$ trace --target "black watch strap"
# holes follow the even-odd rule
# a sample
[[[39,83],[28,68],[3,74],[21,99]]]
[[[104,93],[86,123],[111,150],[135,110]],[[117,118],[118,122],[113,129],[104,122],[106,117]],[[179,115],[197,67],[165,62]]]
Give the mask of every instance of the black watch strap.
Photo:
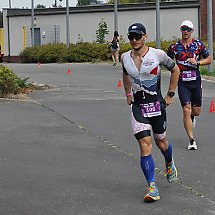
[[[176,92],[168,91],[167,95],[171,97],[174,97],[175,93]]]

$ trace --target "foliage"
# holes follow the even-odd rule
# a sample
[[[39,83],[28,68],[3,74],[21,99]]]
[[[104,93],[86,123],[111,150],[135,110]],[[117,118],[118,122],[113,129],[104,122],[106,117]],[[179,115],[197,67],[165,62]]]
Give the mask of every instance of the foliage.
[[[20,54],[20,56],[23,62],[28,63],[38,63],[36,62],[44,63],[61,62],[62,56],[63,55],[67,52],[66,45],[61,43],[57,43],[59,44],[49,44],[41,46],[39,46],[29,47],[23,50]]]
[[[120,38],[119,41],[120,39],[120,44],[125,44],[126,42],[125,43],[125,38],[121,35],[120,34]]]
[[[7,67],[3,66],[1,66],[0,69],[0,93],[3,95],[5,95],[13,93],[17,93],[19,89],[18,83],[17,82],[18,78],[16,74],[14,74],[12,70]]]
[[[118,4],[122,4],[137,3],[156,3],[156,0],[118,0]],[[114,4],[114,0],[108,0],[107,3],[108,4]],[[167,0],[160,0],[160,2],[164,2],[169,1]],[[170,0],[168,0],[170,1],[175,1],[176,2],[180,0]]]
[[[93,62],[110,61],[112,60],[111,56],[111,52],[108,43],[100,44],[95,42],[89,43],[91,42],[84,42],[80,39],[79,43],[74,44],[70,44],[68,49],[65,44],[51,44],[40,46],[31,47],[24,49],[22,53],[20,53],[21,59],[22,57],[22,62],[27,63],[38,63],[36,62],[45,63],[68,62]],[[120,40],[120,55],[125,52],[129,51],[131,48],[130,43],[126,43]],[[168,47],[178,39],[174,37],[174,40],[170,41],[161,41],[161,50],[167,51]],[[152,47],[156,48],[156,42],[155,41],[151,42],[147,42],[146,45]],[[208,43],[204,42],[206,45]],[[215,43],[214,46],[215,49]]]
[[[206,66],[202,66],[201,65],[200,70],[201,75],[211,76],[215,77],[215,69],[214,72],[208,72],[208,68],[207,70],[208,67]]]
[[[98,29],[96,32],[96,38],[97,38],[96,42],[99,43],[103,43],[107,42],[105,40],[105,36],[108,35],[109,31],[107,30],[108,28],[107,24],[104,19],[105,18],[102,18],[99,24]]]
[[[61,2],[62,4],[62,0],[59,0],[60,4],[58,6],[57,4],[57,0],[55,0],[54,4],[51,5],[55,8],[60,7],[62,7]]]
[[[38,9],[42,8],[46,8],[46,6],[41,4],[39,4],[35,7]]]
[[[29,77],[25,78],[27,77],[20,77],[22,78],[17,77],[16,83],[17,82],[19,88],[25,88],[31,86],[31,85],[32,84],[28,83]]]
[[[108,44],[101,44],[85,42],[84,43],[72,44],[70,46],[68,52],[66,61],[71,62],[94,62],[105,61],[110,58],[110,52],[108,48]]]
[[[77,6],[88,5],[90,5],[91,0],[78,0],[77,2]]]

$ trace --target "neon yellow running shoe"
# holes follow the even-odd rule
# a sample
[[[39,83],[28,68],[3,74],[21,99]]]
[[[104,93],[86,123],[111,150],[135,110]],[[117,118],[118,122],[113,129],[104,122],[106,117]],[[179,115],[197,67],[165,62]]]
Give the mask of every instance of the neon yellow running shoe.
[[[148,193],[144,196],[144,201],[147,202],[151,202],[155,201],[160,200],[159,192],[157,186],[156,187],[155,182],[151,182],[148,189]]]
[[[177,170],[175,166],[174,162],[173,160],[171,165],[167,165],[166,163],[166,173],[168,182],[171,183],[177,180],[178,180],[177,175]]]

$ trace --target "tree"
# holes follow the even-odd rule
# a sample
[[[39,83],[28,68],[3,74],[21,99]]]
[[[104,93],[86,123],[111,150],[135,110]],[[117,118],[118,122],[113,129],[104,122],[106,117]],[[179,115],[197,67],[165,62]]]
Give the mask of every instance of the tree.
[[[88,5],[90,5],[91,0],[78,0],[77,2],[77,6]]]
[[[151,2],[155,3],[157,1],[155,0],[117,0],[118,3],[121,4],[137,3],[151,3]],[[114,0],[108,0],[107,3],[108,4],[114,4]],[[160,0],[160,2],[173,1],[180,1],[178,0]]]
[[[46,8],[46,6],[39,4],[35,7],[38,9],[39,8]]]
[[[78,0],[77,6],[88,5],[102,4],[101,3],[101,1],[99,0]]]
[[[107,29],[107,24],[103,18],[102,18],[100,22],[98,27],[99,27],[97,31],[96,32],[96,38],[97,38],[96,42],[99,43],[103,43],[107,42],[105,40],[105,36],[108,35],[109,31]]]

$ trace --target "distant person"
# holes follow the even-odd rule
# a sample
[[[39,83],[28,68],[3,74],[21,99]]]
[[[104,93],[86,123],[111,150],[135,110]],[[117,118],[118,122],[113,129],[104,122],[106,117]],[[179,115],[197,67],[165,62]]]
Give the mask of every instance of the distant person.
[[[173,59],[176,58],[176,62],[180,70],[180,76],[178,84],[178,92],[180,101],[183,111],[183,121],[185,129],[189,139],[188,150],[197,150],[197,144],[194,137],[193,132],[193,128],[196,122],[195,117],[200,115],[202,102],[202,88],[200,72],[199,67],[203,65],[209,65],[211,62],[211,58],[208,51],[205,46],[200,40],[192,38],[192,34],[194,30],[194,26],[192,22],[188,20],[186,20],[181,23],[180,30],[182,35],[182,39],[175,43],[169,46],[167,54]]]
[[[115,31],[112,39],[110,49],[111,47],[111,54],[113,62],[113,66],[116,66],[119,62],[119,35],[117,31]]]
[[[152,139],[151,130],[152,130],[155,142],[163,155],[165,160],[167,179],[170,183],[177,180],[177,170],[173,160],[172,149],[172,145],[168,143],[166,135],[166,128],[167,124],[165,107],[173,103],[173,99],[178,82],[179,72],[179,68],[169,56],[162,50],[146,46],[145,42],[147,38],[146,29],[141,23],[133,23],[128,29],[128,36],[132,49],[122,55],[123,77],[124,88],[127,99],[127,103],[131,108],[131,117],[134,136],[136,137],[140,147],[140,164],[149,187],[148,192],[143,198],[147,202],[155,201],[160,199],[159,191],[155,183],[155,164],[151,154],[152,150]],[[163,99],[161,92],[161,66],[165,66],[171,73],[167,94]]]

